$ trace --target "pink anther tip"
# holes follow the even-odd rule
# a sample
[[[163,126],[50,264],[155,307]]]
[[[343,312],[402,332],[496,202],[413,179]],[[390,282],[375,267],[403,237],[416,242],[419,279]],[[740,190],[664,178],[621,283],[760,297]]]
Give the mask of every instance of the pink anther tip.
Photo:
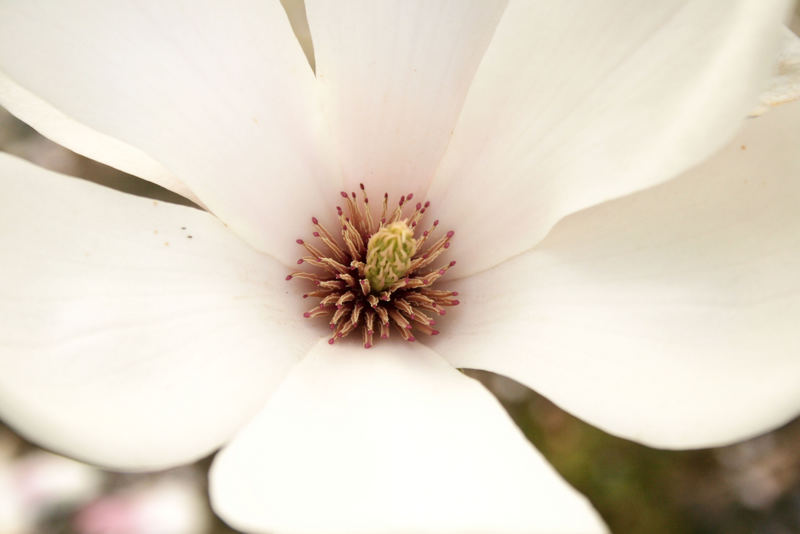
[[[406,200],[409,201],[413,198],[414,194],[412,193],[411,193],[407,195]]]
[[[426,201],[424,205],[425,209],[426,208],[430,206],[430,202],[428,201]]]
[[[286,281],[287,279],[287,281],[292,279],[292,275],[287,275],[285,279]]]
[[[448,231],[446,235],[447,235],[448,238],[452,238],[455,232],[451,230],[452,231]]]
[[[340,194],[343,198],[347,199],[348,198],[348,194],[344,191],[341,191]]]
[[[443,309],[438,312],[440,316],[442,316],[446,314],[446,310]]]
[[[365,187],[363,183],[360,183],[359,185],[361,190],[365,190]]]
[[[438,218],[437,220],[434,221],[433,226],[438,226],[439,222]]]
[[[297,238],[296,243],[301,245],[305,243],[304,242],[302,239],[298,239]]]
[[[440,269],[438,272],[439,275],[444,275],[446,271],[444,269]]]
[[[304,312],[303,315],[304,318],[310,318],[310,313],[308,312]]]
[[[312,217],[312,223],[316,225],[319,222],[317,218],[316,217]]]
[[[460,294],[458,293],[460,292],[454,291],[452,292],[452,296],[456,296]]]
[[[336,304],[336,306],[337,310],[342,308],[342,305],[340,304]]]
[[[302,259],[298,259],[296,263],[298,264],[298,265],[303,263],[305,261]]]
[[[370,343],[365,343],[364,346],[365,349],[368,349],[372,347],[373,345]]]
[[[336,325],[333,323],[329,323],[329,329],[333,330],[333,328],[334,330]]]
[[[449,263],[449,266],[452,267],[456,265],[456,261],[454,260]]]
[[[451,303],[454,305],[459,305],[460,303],[460,301],[459,300],[455,300]]]
[[[408,324],[410,325],[408,325],[405,327],[407,330],[411,330],[413,328],[412,325]]]
[[[334,338],[330,338],[327,343],[331,345],[334,344]]]
[[[409,336],[407,340],[410,342],[412,342],[416,341],[416,338],[413,336]]]
[[[449,242],[445,242],[443,246],[445,249],[449,248],[450,244]]]
[[[431,333],[431,335],[438,335],[440,332],[437,330],[433,330]]]
[[[420,210],[422,206],[422,204],[418,202],[415,207],[418,210]]]
[[[381,338],[384,339],[388,339],[389,336],[384,334],[385,335],[381,335]]]
[[[315,231],[312,235],[315,237],[320,237],[320,233]]]

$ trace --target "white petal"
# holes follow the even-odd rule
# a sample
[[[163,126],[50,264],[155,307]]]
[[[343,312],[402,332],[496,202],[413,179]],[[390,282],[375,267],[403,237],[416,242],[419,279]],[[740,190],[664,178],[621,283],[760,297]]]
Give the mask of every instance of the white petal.
[[[261,408],[274,385],[316,339],[302,323],[296,297],[287,293],[284,268],[269,257],[254,251],[207,212],[127,195],[80,180],[52,173],[7,155],[0,156],[0,252],[2,259],[0,294],[0,416],[28,438],[63,453],[108,466],[127,469],[156,468],[189,461],[214,450]]]
[[[375,534],[385,532],[422,533],[604,533],[606,528],[586,500],[565,484],[514,425],[495,398],[477,382],[459,373],[430,350],[418,344],[386,343],[370,351],[348,343],[331,347],[323,341],[293,370],[262,411],[215,459],[211,472],[211,493],[214,510],[235,527],[250,532]]]
[[[4,91],[5,105],[44,133],[64,142],[69,135],[73,147],[114,165],[122,147],[129,146],[146,153],[181,181],[210,209],[253,245],[288,263],[297,258],[294,239],[307,229],[309,216],[324,217],[326,200],[333,199],[339,184],[321,163],[323,156],[317,135],[320,119],[316,103],[314,77],[278,0],[130,1],[78,0],[71,2],[32,1],[0,3],[0,68],[23,90],[15,97]],[[61,120],[51,111],[36,106],[46,104],[62,113]],[[26,114],[19,111],[24,106],[35,107]],[[32,92],[39,100],[26,98]]]
[[[480,2],[407,0],[331,2],[327,0],[306,0],[324,109],[339,157],[346,186],[353,190],[363,181],[375,196],[388,192],[394,201],[402,194],[419,193],[427,188],[449,140],[467,90],[507,0],[485,0]]]
[[[667,0],[653,3],[622,0],[588,3],[584,1],[536,2],[517,0],[509,3],[470,89],[453,138],[428,196],[440,220],[461,235],[451,249],[460,262],[454,273],[476,273],[530,248],[565,214],[665,181],[704,159],[732,136],[755,102],[775,63],[782,16],[786,13],[784,0]]]
[[[200,200],[179,180],[160,164],[141,151],[114,138],[95,131],[72,119],[29,91],[23,89],[0,70],[0,104],[6,107],[13,115],[36,128],[46,137],[77,153],[104,163],[115,168],[150,181],[179,194],[199,204]]]
[[[481,368],[505,374],[541,392],[566,409],[609,432],[655,446],[680,448],[718,445],[744,438],[781,424],[800,412],[800,277],[800,152],[800,103],[792,103],[750,121],[729,146],[706,163],[667,184],[586,210],[565,219],[533,250],[498,267],[457,283],[462,304],[449,315],[450,323],[442,324],[435,348],[456,366]]]

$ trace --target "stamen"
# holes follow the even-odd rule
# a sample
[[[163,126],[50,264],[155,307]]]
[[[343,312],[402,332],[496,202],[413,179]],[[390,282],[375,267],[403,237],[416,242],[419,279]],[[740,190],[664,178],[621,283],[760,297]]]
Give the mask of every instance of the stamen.
[[[384,195],[382,207],[382,212],[380,220],[380,225],[384,224],[386,221],[386,217],[388,206],[388,193],[384,193]]]
[[[298,271],[290,274],[287,278],[287,280],[295,278],[305,279],[315,281],[325,280],[325,275],[323,274],[306,272],[304,271]]]
[[[381,324],[389,325],[389,315],[386,309],[382,306],[378,306],[373,308],[376,312],[380,320]]]
[[[364,296],[368,296],[369,295],[371,290],[369,282],[367,279],[362,279],[358,281],[360,285]]]
[[[345,283],[339,280],[325,280],[327,281],[322,281],[318,283],[319,286],[327,289],[336,290],[345,288]]]
[[[341,294],[337,292],[332,292],[326,296],[320,301],[320,305],[325,306],[331,306],[335,305],[341,296]]]
[[[358,301],[354,306],[352,311],[350,320],[356,325],[358,324],[361,313],[363,309],[364,305],[362,301]]]
[[[411,329],[411,325],[405,317],[396,310],[390,310],[389,314],[393,321],[400,327],[404,329]]]
[[[336,311],[331,319],[330,324],[336,325],[342,322],[342,319],[349,315],[352,308],[349,305],[344,307],[337,307]]]
[[[373,312],[367,310],[366,316],[365,323],[362,328],[363,334],[363,344],[364,348],[371,348],[373,345],[373,340],[374,328],[373,330],[374,318],[375,316]]]
[[[343,250],[336,244],[335,240],[328,230],[322,225],[321,225],[316,217],[312,217],[312,223],[317,230],[313,235],[321,240],[332,253],[337,261],[342,262],[347,261],[347,256]]]
[[[339,297],[339,298],[336,302],[337,309],[341,309],[344,304],[353,300],[356,298],[352,291],[348,291]]]
[[[365,214],[365,226],[369,235],[370,236],[380,228],[375,228],[372,218],[371,210],[369,206],[369,202],[365,188],[363,183],[359,184],[363,197],[364,208]]]
[[[377,310],[379,306],[378,296],[371,294],[366,297],[367,301],[372,308]]]
[[[318,259],[325,256],[323,253],[310,244],[301,239],[297,239],[296,242],[301,245],[313,256]]]
[[[390,331],[389,324],[388,322],[384,323],[381,323],[380,328],[380,335],[381,339],[389,339],[390,335]]]
[[[304,313],[304,318],[313,318],[321,316],[328,315],[332,312],[331,308],[320,305]]]
[[[384,194],[380,219],[375,221],[369,205],[369,200],[364,184],[359,184],[361,195],[343,191],[339,194],[346,202],[347,216],[341,207],[336,207],[341,231],[337,238],[314,217],[310,218],[314,228],[313,235],[323,243],[324,251],[301,239],[296,240],[309,253],[296,262],[317,271],[295,271],[286,276],[287,280],[298,278],[314,284],[316,288],[303,294],[303,298],[315,297],[320,299],[319,304],[304,313],[305,318],[329,317],[329,326],[332,332],[328,342],[332,344],[360,327],[363,347],[370,348],[374,345],[376,332],[383,339],[388,339],[393,324],[404,341],[416,341],[414,332],[437,336],[439,332],[432,327],[437,323],[428,313],[443,315],[447,306],[458,305],[457,292],[431,288],[455,264],[455,260],[430,271],[426,269],[447,250],[455,232],[449,231],[422,251],[422,247],[435,232],[439,224],[438,219],[427,229],[415,236],[430,206],[429,202],[417,202],[412,205],[413,193],[401,196],[396,206],[390,210],[388,194]]]
[[[414,313],[413,309],[409,303],[405,299],[401,298],[394,299],[395,307],[407,316],[412,319],[414,318]]]
[[[431,318],[419,309],[417,308],[413,308],[413,315],[412,319],[416,322],[423,325],[430,326],[435,325],[436,321]]]
[[[356,284],[356,279],[351,275],[347,273],[341,273],[337,275],[337,279],[338,278],[342,280],[346,283],[348,287],[354,287]]]
[[[303,294],[303,298],[314,297],[324,297],[330,294],[330,290],[315,290],[307,293]]]
[[[344,273],[348,272],[348,267],[331,258],[322,258],[321,261],[323,263],[334,271],[338,273]]]

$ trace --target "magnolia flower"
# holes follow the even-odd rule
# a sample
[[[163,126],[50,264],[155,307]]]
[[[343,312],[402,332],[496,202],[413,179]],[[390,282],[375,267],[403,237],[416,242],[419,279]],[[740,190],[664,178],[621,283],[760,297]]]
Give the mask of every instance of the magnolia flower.
[[[87,502],[99,493],[102,483],[102,472],[97,469],[64,457],[41,451],[36,451],[20,457],[8,458],[0,458],[0,531],[4,534],[22,534],[37,532],[37,525],[47,514],[64,507],[77,506]]]
[[[261,532],[600,532],[606,529],[590,505],[548,466],[485,388],[456,369],[485,369],[512,377],[608,432],[657,446],[680,448],[726,444],[791,419],[800,407],[797,319],[800,302],[798,226],[800,107],[789,103],[743,125],[774,65],[786,0],[607,2],[462,1],[306,2],[316,68],[312,72],[278,1],[30,1],[0,3],[0,103],[47,136],[78,152],[176,191],[207,210],[136,198],[52,173],[8,156],[1,157],[0,415],[25,436],[64,453],[115,469],[155,469],[191,461],[225,445],[212,466],[210,489],[216,512],[238,529]],[[312,216],[336,229],[335,204],[360,184],[395,201],[408,192],[431,203],[428,214],[456,233],[446,257],[458,263],[446,275],[461,302],[436,325],[441,334],[409,343],[395,335],[367,351],[351,337],[329,346],[325,319],[305,319],[300,284],[284,282],[302,251],[294,240],[309,236]]]
[[[166,534],[203,534],[210,531],[205,499],[192,478],[173,476],[166,476],[161,480],[136,484],[95,500],[79,510],[72,523],[74,530],[80,534],[147,534],[151,533]]]

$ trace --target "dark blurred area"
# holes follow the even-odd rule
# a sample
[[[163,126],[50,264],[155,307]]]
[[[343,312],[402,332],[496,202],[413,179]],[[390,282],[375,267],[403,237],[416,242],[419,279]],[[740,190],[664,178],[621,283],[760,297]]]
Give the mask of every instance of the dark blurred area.
[[[787,534],[800,532],[800,418],[770,433],[727,447],[689,451],[666,451],[654,449],[611,436],[561,410],[545,398],[506,378],[483,374],[482,379],[503,401],[508,411],[526,435],[572,485],[587,496],[615,534]]]

